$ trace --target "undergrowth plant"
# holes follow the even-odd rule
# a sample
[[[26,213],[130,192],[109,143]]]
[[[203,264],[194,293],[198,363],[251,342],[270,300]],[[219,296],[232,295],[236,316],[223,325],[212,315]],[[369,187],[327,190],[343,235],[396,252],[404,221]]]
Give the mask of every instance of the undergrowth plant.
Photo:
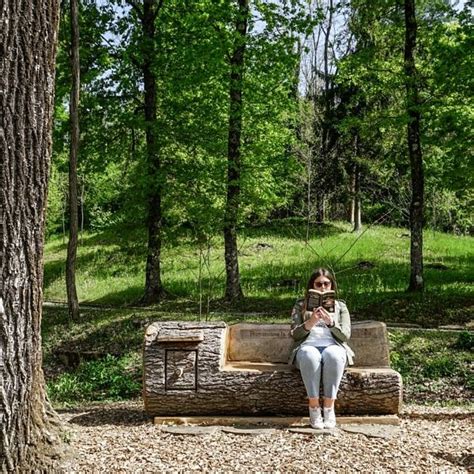
[[[118,357],[108,355],[100,360],[83,362],[72,372],[63,372],[47,384],[49,398],[56,404],[61,405],[107,400],[115,401],[133,398],[139,395],[141,387],[141,376],[139,366],[138,354],[134,353]]]

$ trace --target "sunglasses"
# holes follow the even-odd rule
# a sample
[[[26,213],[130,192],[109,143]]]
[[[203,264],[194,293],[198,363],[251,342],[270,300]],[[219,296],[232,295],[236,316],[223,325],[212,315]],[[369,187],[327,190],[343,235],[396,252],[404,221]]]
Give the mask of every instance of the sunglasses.
[[[315,282],[315,286],[316,288],[329,287],[331,286],[331,281],[323,281],[321,282]]]

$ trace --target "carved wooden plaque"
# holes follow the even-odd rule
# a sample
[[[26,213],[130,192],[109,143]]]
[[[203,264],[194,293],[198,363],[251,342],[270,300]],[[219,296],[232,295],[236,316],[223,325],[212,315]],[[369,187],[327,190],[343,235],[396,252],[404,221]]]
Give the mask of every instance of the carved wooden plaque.
[[[197,350],[187,350],[167,349],[165,353],[165,391],[176,390],[197,390]]]

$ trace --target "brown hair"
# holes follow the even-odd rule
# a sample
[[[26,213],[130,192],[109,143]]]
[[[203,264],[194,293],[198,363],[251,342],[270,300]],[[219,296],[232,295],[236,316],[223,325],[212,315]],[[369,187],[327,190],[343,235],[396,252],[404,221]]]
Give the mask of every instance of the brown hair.
[[[322,268],[316,268],[312,273],[309,279],[307,284],[305,297],[304,304],[304,310],[303,315],[305,314],[308,301],[309,290],[314,288],[314,283],[317,278],[321,276],[328,278],[331,282],[331,290],[337,292],[337,286],[335,278],[333,274],[328,269]]]
[[[324,268],[316,268],[311,275],[307,285],[306,291],[307,293],[309,289],[314,289],[314,283],[317,278],[321,276],[325,276],[327,278],[331,281],[331,290],[336,291],[337,291],[337,285],[334,277],[332,273],[328,270]]]

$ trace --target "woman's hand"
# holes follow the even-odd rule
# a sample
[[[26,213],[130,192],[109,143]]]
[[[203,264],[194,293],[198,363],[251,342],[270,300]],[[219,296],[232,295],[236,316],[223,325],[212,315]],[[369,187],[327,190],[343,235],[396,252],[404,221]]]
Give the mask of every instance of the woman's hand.
[[[334,325],[334,321],[331,315],[322,307],[318,307],[315,311],[317,312],[319,316],[318,320],[320,319],[324,321],[324,322],[328,327],[332,327]]]
[[[304,325],[307,330],[311,330],[311,328],[319,322],[321,318],[320,314],[317,310],[317,308],[315,308],[312,313],[311,315],[306,321]]]
[[[318,323],[321,319],[321,315],[317,308],[315,308],[312,313],[310,320],[312,326]]]

